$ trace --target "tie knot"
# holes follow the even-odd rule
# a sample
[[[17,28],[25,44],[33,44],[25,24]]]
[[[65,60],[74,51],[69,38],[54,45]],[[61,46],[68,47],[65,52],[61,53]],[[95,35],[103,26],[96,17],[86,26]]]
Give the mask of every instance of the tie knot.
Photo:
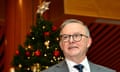
[[[75,68],[80,72],[84,72],[82,71],[84,67],[82,64],[77,64],[79,65],[75,65],[74,68]]]

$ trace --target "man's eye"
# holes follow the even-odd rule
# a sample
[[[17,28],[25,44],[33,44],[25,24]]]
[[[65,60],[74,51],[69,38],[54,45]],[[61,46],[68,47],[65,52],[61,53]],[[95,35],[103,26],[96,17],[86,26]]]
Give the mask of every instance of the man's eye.
[[[63,38],[68,38],[68,36],[63,36]]]

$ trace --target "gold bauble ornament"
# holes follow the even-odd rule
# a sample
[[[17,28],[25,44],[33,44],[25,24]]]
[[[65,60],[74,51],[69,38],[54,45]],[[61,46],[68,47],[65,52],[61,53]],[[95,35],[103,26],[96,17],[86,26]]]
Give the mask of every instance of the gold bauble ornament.
[[[28,66],[27,70],[29,71],[30,69]]]
[[[33,51],[32,56],[34,56],[34,52]]]
[[[47,54],[44,54],[44,56],[47,56]]]
[[[45,45],[47,49],[49,49],[49,45],[50,41],[48,40],[44,42],[44,46]]]
[[[44,29],[47,27],[43,26],[41,27]]]
[[[17,66],[20,68],[22,68],[22,65],[20,64]]]
[[[27,59],[30,59],[30,57],[27,57]]]
[[[45,66],[46,69],[48,69],[48,66]]]
[[[47,46],[49,45],[50,41],[48,40],[46,41],[45,41],[44,45]]]
[[[53,62],[53,60],[49,61],[52,62]]]
[[[59,62],[60,58],[60,57],[58,57],[57,59]]]
[[[56,37],[56,40],[59,41],[59,37]]]
[[[36,37],[32,37],[32,40],[36,39],[34,38]]]
[[[13,67],[11,67],[10,70],[10,72],[15,72],[15,68]]]
[[[31,45],[28,45],[28,48],[31,48]]]
[[[35,63],[35,65],[34,63],[32,67],[31,65],[31,68],[32,72],[40,72],[41,66],[39,63]]]
[[[28,47],[24,49],[27,51],[28,49]]]

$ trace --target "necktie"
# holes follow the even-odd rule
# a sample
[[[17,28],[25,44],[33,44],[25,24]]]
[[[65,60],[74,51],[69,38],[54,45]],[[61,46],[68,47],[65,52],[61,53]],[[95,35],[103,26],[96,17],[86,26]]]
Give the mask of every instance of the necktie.
[[[83,70],[84,66],[81,64],[77,65],[75,65],[74,68],[76,68],[79,72],[83,72]]]

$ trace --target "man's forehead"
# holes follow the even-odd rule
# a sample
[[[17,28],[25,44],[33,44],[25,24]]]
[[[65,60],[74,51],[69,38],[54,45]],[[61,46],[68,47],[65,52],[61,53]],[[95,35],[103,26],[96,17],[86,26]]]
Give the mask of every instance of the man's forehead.
[[[84,25],[83,24],[75,23],[70,23],[68,24],[62,28],[61,33],[67,33],[65,32],[70,33],[79,33],[77,32],[82,33],[86,32],[86,29]]]

